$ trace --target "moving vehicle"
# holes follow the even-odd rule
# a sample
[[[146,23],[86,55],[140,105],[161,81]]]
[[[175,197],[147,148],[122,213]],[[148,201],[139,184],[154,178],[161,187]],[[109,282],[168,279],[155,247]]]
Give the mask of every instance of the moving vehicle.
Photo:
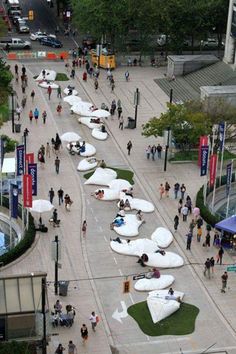
[[[29,33],[30,31],[29,27],[26,22],[27,21],[21,18],[20,18],[16,20],[16,27],[18,32],[21,33]]]
[[[40,44],[53,47],[54,48],[61,48],[63,46],[61,42],[58,40],[50,36],[49,36],[39,39]]]
[[[49,35],[45,32],[43,32],[39,30],[39,31],[30,34],[30,39],[34,41],[39,40],[46,37],[50,37],[56,39],[56,36],[52,34],[49,34]]]
[[[218,48],[218,40],[215,38],[207,38],[207,40],[203,41],[201,41],[201,43],[202,47],[207,48]],[[224,43],[222,42],[220,46],[222,48],[224,48]]]
[[[0,43],[0,48],[7,49],[8,46],[8,49],[30,49],[31,47],[31,43],[30,41],[26,41],[19,38],[12,38],[8,40],[1,40]]]

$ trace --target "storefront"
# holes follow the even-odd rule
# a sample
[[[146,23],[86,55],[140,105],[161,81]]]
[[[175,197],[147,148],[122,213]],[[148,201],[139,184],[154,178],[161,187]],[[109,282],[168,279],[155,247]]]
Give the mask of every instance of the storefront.
[[[228,248],[236,250],[236,216],[232,216],[232,217],[225,219],[221,221],[215,225],[215,228],[221,231],[221,243],[224,248]]]

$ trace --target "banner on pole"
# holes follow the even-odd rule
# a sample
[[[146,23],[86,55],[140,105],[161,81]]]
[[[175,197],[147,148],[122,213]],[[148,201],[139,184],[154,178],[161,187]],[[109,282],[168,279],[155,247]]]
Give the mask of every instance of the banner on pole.
[[[10,187],[10,205],[11,217],[17,219],[18,215],[18,195],[19,193],[18,189],[18,185],[16,184],[11,184]]]
[[[217,154],[214,154],[210,156],[210,177],[209,181],[210,183],[210,187],[212,187],[214,185],[216,176],[217,159],[217,157],[218,159]]]
[[[208,159],[209,150],[209,146],[203,146],[205,145],[201,146],[201,162],[200,166],[201,166],[200,176],[204,176],[207,175]]]
[[[18,145],[16,149],[17,166],[17,176],[23,175],[24,173],[24,157],[25,159],[24,152],[25,150],[24,145]]]
[[[203,146],[207,146],[208,144],[208,136],[200,136],[199,141],[198,157],[198,165],[200,168],[201,164],[201,147]]]
[[[28,174],[24,174],[23,177],[23,206],[26,207],[32,207],[32,176]]]
[[[227,163],[226,170],[226,197],[228,197],[230,192],[232,179],[232,173],[233,167],[232,169],[233,165],[232,162],[228,164]]]
[[[32,195],[35,196],[37,195],[37,163],[29,163],[28,166],[28,174],[32,176]]]
[[[219,148],[222,153],[222,149],[223,151],[225,140],[224,142],[225,138],[225,122],[221,122],[220,124],[219,122],[218,132],[219,130]]]
[[[33,164],[34,162],[34,153],[27,153],[26,156],[26,162],[29,164]]]

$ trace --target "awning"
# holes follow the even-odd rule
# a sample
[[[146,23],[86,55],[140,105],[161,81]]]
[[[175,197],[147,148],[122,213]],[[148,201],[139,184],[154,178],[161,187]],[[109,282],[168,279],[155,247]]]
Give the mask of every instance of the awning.
[[[2,169],[2,173],[15,173],[15,158],[4,158]]]
[[[233,216],[231,217],[221,221],[215,225],[215,228],[228,232],[232,234],[236,234],[236,216]]]

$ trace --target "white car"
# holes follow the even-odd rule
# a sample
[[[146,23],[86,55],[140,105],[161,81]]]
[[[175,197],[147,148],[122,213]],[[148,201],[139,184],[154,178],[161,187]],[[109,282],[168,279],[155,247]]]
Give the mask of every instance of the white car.
[[[39,40],[43,38],[45,38],[49,36],[55,38],[56,38],[56,36],[52,34],[48,35],[46,32],[38,31],[34,33],[31,33],[30,35],[30,39],[34,41]]]

